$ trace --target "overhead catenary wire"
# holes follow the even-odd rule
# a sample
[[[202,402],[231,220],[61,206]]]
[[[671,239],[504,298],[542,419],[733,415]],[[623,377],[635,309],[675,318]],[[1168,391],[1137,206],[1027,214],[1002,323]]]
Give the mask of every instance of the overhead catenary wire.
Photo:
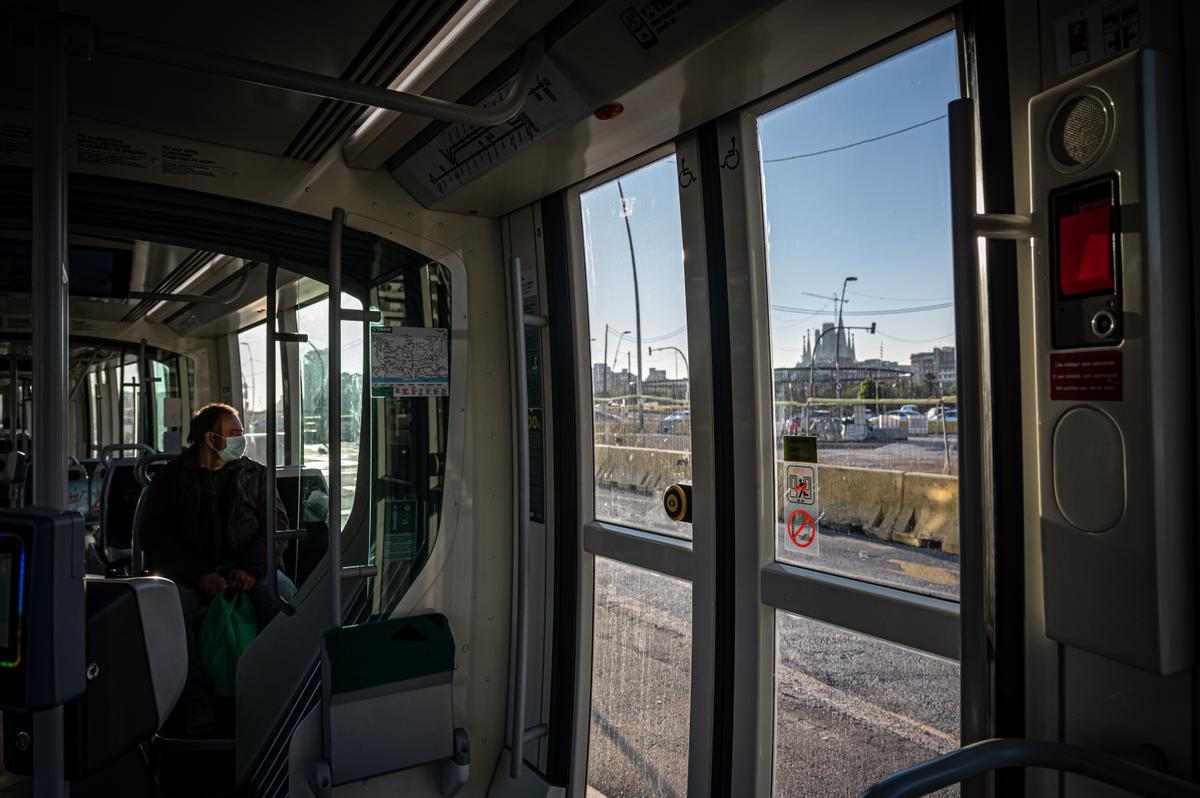
[[[894,315],[935,311],[954,307],[953,301],[935,304],[903,308],[890,308],[871,310],[849,310],[843,311],[843,315],[850,316],[877,316]],[[815,315],[823,311],[810,308],[803,308],[781,305],[770,305],[773,311]]]
[[[764,158],[762,163],[778,163],[799,160],[849,149],[882,140],[914,130],[946,118],[946,114],[939,115],[911,125],[879,135],[838,146],[815,151],[774,158]]]

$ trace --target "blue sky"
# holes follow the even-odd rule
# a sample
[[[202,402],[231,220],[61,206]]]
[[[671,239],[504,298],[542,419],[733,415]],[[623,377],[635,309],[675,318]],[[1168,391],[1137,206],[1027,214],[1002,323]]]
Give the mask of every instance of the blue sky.
[[[848,287],[845,324],[866,326],[876,321],[880,335],[855,332],[858,358],[883,356],[907,365],[910,353],[953,343],[953,307],[901,313],[895,312],[952,302],[946,107],[958,94],[956,43],[951,32],[763,115],[759,121],[772,305],[820,312],[772,311],[773,365],[793,365],[801,356],[804,331],[834,319],[835,303],[803,292],[828,296],[838,291],[846,275],[859,277]],[[656,353],[661,344],[687,348],[683,299],[683,245],[680,231],[675,160],[673,156],[621,177],[638,264],[644,343],[657,348],[655,357],[644,357],[644,368],[659,367],[676,377],[676,358],[672,352]],[[593,363],[602,361],[606,322],[619,332],[634,329],[633,290],[628,242],[615,180],[581,196],[587,260]],[[612,366],[619,335],[609,335],[608,363]],[[624,367],[633,335],[622,342],[619,369]]]

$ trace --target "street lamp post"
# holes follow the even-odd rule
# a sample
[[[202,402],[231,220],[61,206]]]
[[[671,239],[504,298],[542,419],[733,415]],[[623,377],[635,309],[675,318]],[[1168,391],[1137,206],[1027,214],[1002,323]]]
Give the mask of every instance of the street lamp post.
[[[635,306],[635,313],[636,343],[638,354],[638,370],[636,376],[636,391],[638,399],[639,423],[639,432],[644,432],[644,407],[642,393],[642,353],[641,346],[642,340],[640,310],[640,299],[635,255],[629,218],[631,210],[626,206],[621,181],[617,179],[617,185],[626,231],[632,270]]]
[[[673,346],[660,346],[658,351],[667,350],[672,350],[677,353],[682,358],[687,378],[687,382],[685,385],[685,401],[690,402],[690,369],[686,355],[680,348]],[[654,356],[654,348],[650,347],[647,354]]]
[[[615,332],[607,322],[605,326],[604,351],[604,372],[604,394],[608,397],[610,390],[609,369],[607,363],[608,341],[610,332]],[[630,331],[621,331],[621,336],[628,335]]]
[[[846,289],[848,282],[859,280],[855,275],[845,277],[841,291],[841,299],[838,306],[837,328],[838,332],[835,344],[835,355],[834,366],[836,383],[840,385],[840,345],[842,338],[843,323],[842,323]],[[841,391],[838,387],[837,392],[838,399],[841,399]]]

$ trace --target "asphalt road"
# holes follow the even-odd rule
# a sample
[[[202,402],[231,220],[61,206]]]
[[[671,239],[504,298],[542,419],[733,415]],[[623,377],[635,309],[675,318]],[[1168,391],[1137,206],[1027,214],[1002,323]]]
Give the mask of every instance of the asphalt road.
[[[956,748],[959,723],[959,666],[784,612],[777,612],[775,766],[776,796],[851,796],[889,773]],[[688,728],[691,661],[691,588],[687,583],[608,560],[597,561],[593,665],[593,709],[588,779],[593,791],[610,798],[687,795]],[[958,596],[958,557],[845,533],[821,532],[819,557],[789,557],[804,565],[951,599]],[[598,515],[605,519],[678,535],[689,530],[665,520],[657,497],[603,488],[597,494]]]
[[[789,614],[777,613],[777,647],[774,791],[776,796],[851,796],[888,773],[956,748],[959,721],[958,666]],[[690,585],[680,581],[610,561],[600,561],[597,566],[592,689],[593,710],[589,756],[589,786],[607,798],[676,797],[687,795],[688,742],[691,668]]]

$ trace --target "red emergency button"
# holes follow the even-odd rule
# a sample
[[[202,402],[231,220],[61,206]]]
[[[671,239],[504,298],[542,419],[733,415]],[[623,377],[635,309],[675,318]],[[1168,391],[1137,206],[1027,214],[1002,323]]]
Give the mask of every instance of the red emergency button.
[[[1101,206],[1078,211],[1060,218],[1058,231],[1059,253],[1058,265],[1060,289],[1064,297],[1069,297],[1115,290],[1112,238],[1112,207],[1106,203]]]

